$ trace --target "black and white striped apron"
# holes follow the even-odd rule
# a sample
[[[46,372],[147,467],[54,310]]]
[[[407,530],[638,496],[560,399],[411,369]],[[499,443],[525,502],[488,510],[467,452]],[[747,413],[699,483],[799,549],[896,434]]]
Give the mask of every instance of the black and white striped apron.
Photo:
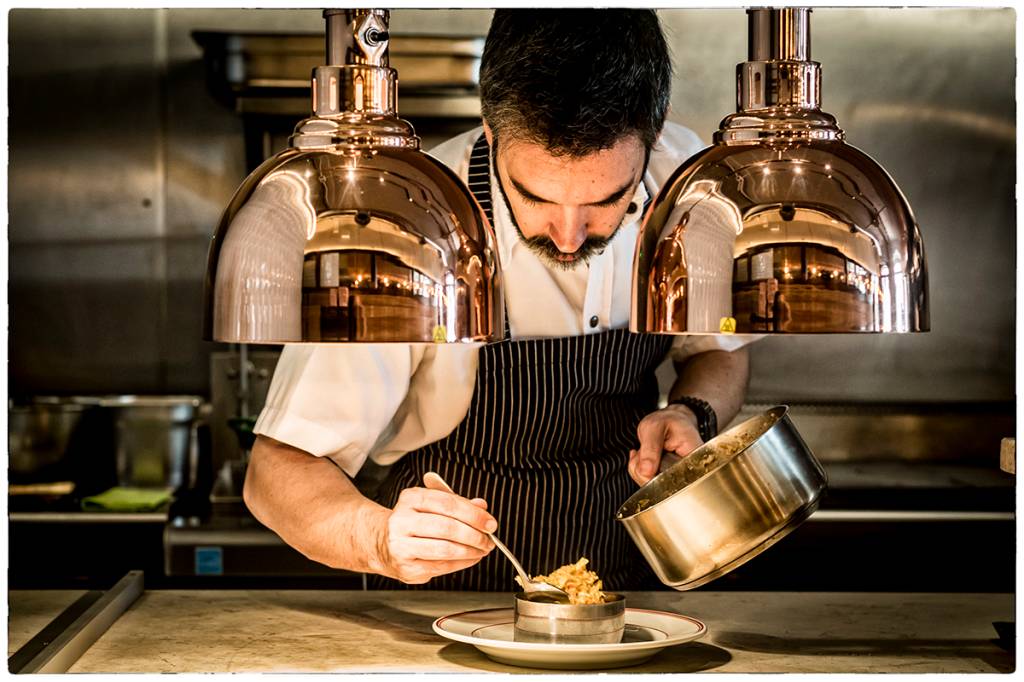
[[[670,348],[673,337],[630,333],[624,329],[578,336],[510,341],[506,315],[506,340],[480,348],[475,388],[467,414],[450,435],[404,456],[392,467],[377,496],[380,503],[393,508],[402,489],[422,485],[423,474],[432,470],[440,474],[459,495],[484,498],[499,524],[496,533],[531,574],[546,573],[586,555],[608,590],[649,588],[657,584],[652,572],[614,515],[620,505],[638,488],[627,473],[628,452],[639,445],[635,431],[640,420],[657,407],[658,388],[654,372]],[[411,586],[379,576],[370,576],[370,588],[406,587],[509,591],[516,588],[511,563],[496,549],[474,567],[435,578],[423,586]],[[469,167],[469,188],[494,224],[490,196],[490,153],[483,135],[474,146]]]

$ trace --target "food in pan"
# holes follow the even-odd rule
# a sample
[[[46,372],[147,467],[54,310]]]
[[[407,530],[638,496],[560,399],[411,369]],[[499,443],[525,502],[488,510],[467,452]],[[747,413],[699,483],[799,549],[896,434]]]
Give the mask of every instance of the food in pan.
[[[650,491],[647,495],[635,500],[631,498],[620,512],[620,517],[635,515],[658,503],[699,480],[712,471],[723,465],[751,445],[775,423],[766,417],[761,417],[740,433],[724,433],[702,445],[673,465],[647,484],[646,489]]]
[[[602,581],[595,572],[586,568],[589,560],[582,556],[576,563],[563,565],[549,574],[545,575],[532,576],[532,580],[545,582],[561,589],[568,595],[570,604],[597,604],[606,603]],[[516,577],[517,582],[522,582]]]

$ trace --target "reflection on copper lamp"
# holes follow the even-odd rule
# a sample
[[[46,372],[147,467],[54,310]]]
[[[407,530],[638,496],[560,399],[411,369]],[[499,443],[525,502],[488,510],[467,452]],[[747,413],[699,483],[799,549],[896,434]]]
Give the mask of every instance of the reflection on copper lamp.
[[[820,65],[810,60],[809,9],[800,8],[748,10],[748,61],[738,66],[738,112],[723,119],[712,146],[692,157],[670,177],[646,215],[635,253],[630,328],[634,331],[657,333],[810,333],[919,332],[929,330],[927,270],[921,235],[907,201],[889,175],[867,155],[842,141],[845,135],[832,116],[820,110]]]
[[[298,123],[286,149],[264,162],[243,182],[226,209],[211,245],[205,284],[205,337],[217,341],[248,343],[355,342],[455,343],[500,340],[504,327],[504,307],[493,231],[479,205],[453,171],[421,151],[412,126],[396,115],[397,72],[388,66],[389,12],[385,10],[326,9],[327,65],[314,69],[312,80],[312,116]]]

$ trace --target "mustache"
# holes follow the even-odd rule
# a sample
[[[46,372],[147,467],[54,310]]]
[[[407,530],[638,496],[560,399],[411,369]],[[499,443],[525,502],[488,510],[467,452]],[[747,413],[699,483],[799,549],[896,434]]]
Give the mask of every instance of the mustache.
[[[574,269],[578,264],[586,262],[592,257],[605,249],[610,241],[610,237],[588,237],[578,249],[570,254],[561,251],[549,237],[540,235],[528,238],[524,238],[520,232],[521,239],[527,247],[545,258],[558,267],[565,270]],[[562,261],[558,258],[571,255],[576,258],[571,261]]]

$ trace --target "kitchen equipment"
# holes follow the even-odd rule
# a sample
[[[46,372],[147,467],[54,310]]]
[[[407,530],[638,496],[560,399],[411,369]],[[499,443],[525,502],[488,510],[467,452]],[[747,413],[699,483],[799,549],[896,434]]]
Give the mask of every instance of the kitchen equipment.
[[[225,459],[218,470],[212,493],[214,500],[241,499],[242,492],[251,450],[254,444],[256,436],[254,429],[256,417],[233,417],[227,420],[229,428],[236,436],[240,453],[240,458]]]
[[[117,436],[115,446],[118,480],[119,486],[143,488],[169,488],[173,490],[183,490],[193,488],[209,477],[202,467],[208,466],[208,449],[202,441],[208,438],[208,429],[202,415],[203,400],[197,396],[160,396],[122,395],[97,398],[96,403],[113,414]]]
[[[538,643],[517,641],[514,635],[514,611],[511,607],[460,612],[439,618],[433,623],[433,630],[442,637],[474,646],[493,660],[510,665],[537,668],[575,670],[623,667],[642,663],[664,649],[703,637],[707,631],[705,624],[694,618],[673,613],[644,609],[625,609],[625,626],[621,641],[607,644]]]
[[[307,75],[323,62],[324,39],[322,35],[298,33],[231,33],[212,31],[193,31],[192,38],[205,51],[208,83],[218,85],[222,92],[215,91],[219,96],[240,95],[255,96],[276,94],[279,98],[285,90],[309,91],[310,83]],[[467,91],[471,98],[478,84],[479,64],[484,42],[482,36],[432,36],[391,34],[388,48],[390,64],[401,73],[403,100],[411,93],[436,93],[446,89]],[[479,116],[479,103],[476,102],[476,115]]]
[[[77,508],[77,499],[100,492],[118,484],[114,452],[116,436],[112,415],[100,407],[98,397],[73,397],[39,396],[18,404],[10,403],[8,441],[10,455],[8,472],[13,494],[20,493],[17,500],[8,500],[19,510]],[[30,488],[19,487],[27,484],[36,484]]]
[[[256,436],[253,430],[255,425],[256,417],[234,417],[228,420],[228,425],[235,434],[238,440],[240,448],[243,454],[243,459],[247,460],[255,440]]]
[[[738,66],[737,113],[723,119],[712,146],[690,157],[664,185],[644,219],[635,253],[630,330],[671,334],[696,333],[826,333],[921,332],[929,330],[927,267],[922,239],[909,204],[890,176],[870,157],[846,143],[834,117],[820,110],[821,65],[810,60],[810,10],[804,8],[748,9],[748,61]]]
[[[622,594],[605,593],[606,602],[598,604],[543,603],[521,592],[515,595],[514,622],[514,639],[518,642],[546,642],[564,644],[612,644],[621,641],[625,625],[625,598]]]
[[[564,603],[568,602],[568,595],[562,590],[547,583],[532,580],[511,551],[492,533],[485,533],[510,561],[515,569],[525,593],[533,600],[542,599],[549,602]],[[446,482],[436,472],[425,472],[424,477],[424,482],[427,487],[436,487],[457,495]]]
[[[661,582],[678,590],[688,590],[705,584],[747,562],[786,536],[815,511],[828,482],[823,468],[810,451],[787,416],[787,406],[776,406],[723,432],[644,485],[621,506],[615,518],[621,521]]]
[[[11,484],[50,482],[70,478],[71,474],[66,457],[75,430],[81,421],[86,406],[67,402],[56,397],[39,397],[26,404],[17,405],[10,401],[8,409],[8,473]]]
[[[287,148],[264,163],[244,181],[225,211],[210,248],[205,287],[205,336],[212,340],[245,343],[338,342],[394,342],[439,343],[482,342],[502,337],[504,308],[494,234],[480,206],[453,172],[422,151],[412,126],[396,116],[396,70],[389,68],[389,13],[385,10],[325,10],[327,25],[327,65],[315,68],[312,83],[313,116],[298,124]]]

